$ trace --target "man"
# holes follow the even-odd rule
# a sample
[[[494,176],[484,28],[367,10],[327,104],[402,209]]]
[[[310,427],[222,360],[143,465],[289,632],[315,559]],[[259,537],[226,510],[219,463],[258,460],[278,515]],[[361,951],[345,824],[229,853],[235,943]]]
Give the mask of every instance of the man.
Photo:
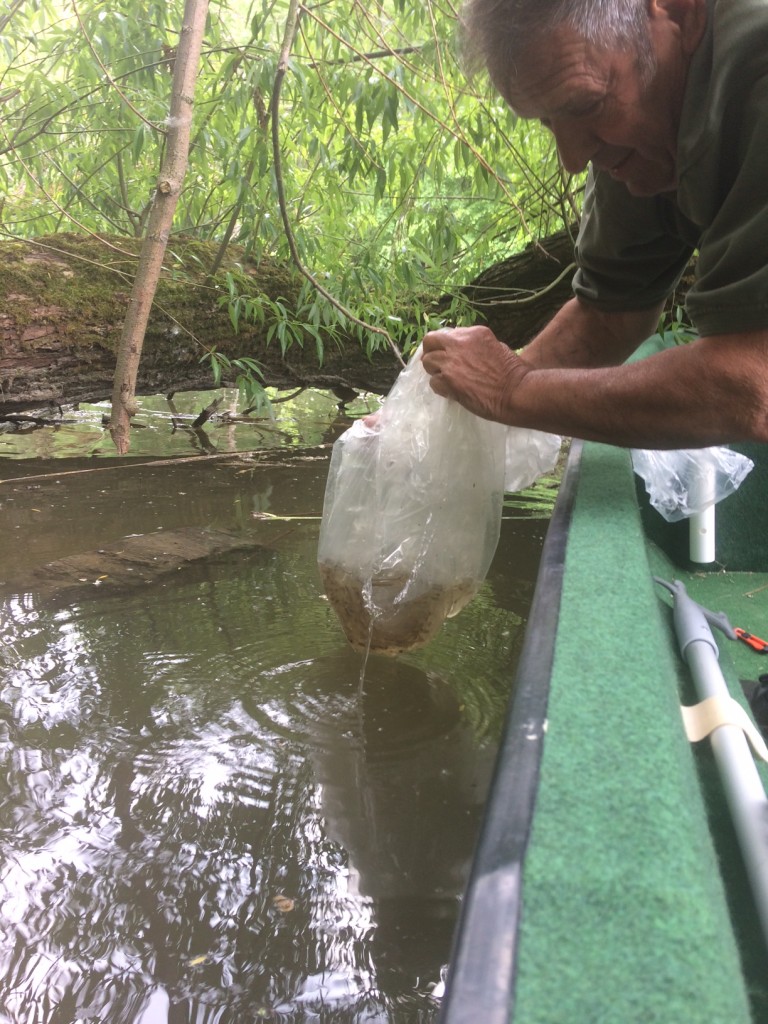
[[[483,327],[433,331],[425,337],[423,362],[435,391],[492,420],[623,446],[660,449],[704,446],[741,441],[768,441],[768,1],[759,0],[468,0],[464,18],[468,39],[485,64],[495,87],[518,116],[539,119],[554,135],[563,165],[572,174],[590,168],[576,258],[575,295],[519,356]],[[694,248],[699,250],[696,281],[688,295],[688,311],[700,335],[699,339],[627,365],[623,362],[656,327],[666,296],[672,291]]]

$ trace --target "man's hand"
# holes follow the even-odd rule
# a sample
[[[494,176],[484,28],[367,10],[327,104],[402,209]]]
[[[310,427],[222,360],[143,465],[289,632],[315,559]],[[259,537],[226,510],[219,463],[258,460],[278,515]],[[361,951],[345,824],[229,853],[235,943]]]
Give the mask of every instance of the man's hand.
[[[504,423],[513,423],[514,392],[529,371],[527,364],[486,327],[476,326],[467,328],[443,329],[430,332],[424,336],[422,361],[424,368],[430,376],[431,387],[438,395],[455,400],[471,412],[483,418]]]

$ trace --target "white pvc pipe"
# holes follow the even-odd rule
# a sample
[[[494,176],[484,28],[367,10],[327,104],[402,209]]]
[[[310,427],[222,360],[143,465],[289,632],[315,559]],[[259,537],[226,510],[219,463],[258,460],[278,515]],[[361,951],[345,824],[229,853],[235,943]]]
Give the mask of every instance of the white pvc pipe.
[[[693,514],[689,520],[689,557],[692,562],[704,564],[715,561],[715,521],[716,471],[709,451],[704,449],[698,451],[695,458],[696,468],[689,482],[689,502],[692,507],[704,507],[703,511]]]
[[[693,514],[689,519],[689,557],[692,562],[703,564],[715,562],[716,516],[716,506],[712,505],[702,512]]]

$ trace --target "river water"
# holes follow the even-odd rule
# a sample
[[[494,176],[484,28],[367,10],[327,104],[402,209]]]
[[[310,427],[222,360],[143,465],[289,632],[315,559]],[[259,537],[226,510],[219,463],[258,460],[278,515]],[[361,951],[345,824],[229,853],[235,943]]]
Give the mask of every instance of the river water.
[[[328,395],[308,392],[256,425],[212,420],[201,432],[189,427],[201,396],[181,397],[171,412],[161,399],[147,400],[129,459],[114,459],[96,409],[83,410],[61,427],[0,436],[0,1018],[1,1024],[204,1024],[259,1021],[397,1024],[435,1021],[461,894],[474,844],[530,600],[554,485],[551,481],[508,504],[494,564],[479,595],[427,648],[393,659],[371,657],[360,689],[361,657],[350,649],[322,591],[314,557],[331,443],[350,422]],[[75,586],[62,587],[56,574],[43,586],[36,570],[47,563],[114,547],[134,536],[201,528],[237,535],[247,547],[176,565],[142,585],[113,587],[95,563],[75,562]]]

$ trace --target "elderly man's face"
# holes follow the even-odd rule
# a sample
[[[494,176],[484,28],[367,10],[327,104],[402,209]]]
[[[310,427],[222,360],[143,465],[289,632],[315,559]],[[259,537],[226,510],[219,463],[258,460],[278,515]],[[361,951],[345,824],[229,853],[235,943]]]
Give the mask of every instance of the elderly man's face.
[[[523,118],[538,118],[554,135],[564,167],[573,174],[584,170],[589,162],[623,183],[634,196],[649,196],[674,190],[677,184],[676,153],[679,121],[689,56],[674,35],[651,33],[658,66],[645,82],[634,53],[597,48],[567,26],[562,26],[528,49],[525,58],[506,79],[495,83],[511,108]]]

